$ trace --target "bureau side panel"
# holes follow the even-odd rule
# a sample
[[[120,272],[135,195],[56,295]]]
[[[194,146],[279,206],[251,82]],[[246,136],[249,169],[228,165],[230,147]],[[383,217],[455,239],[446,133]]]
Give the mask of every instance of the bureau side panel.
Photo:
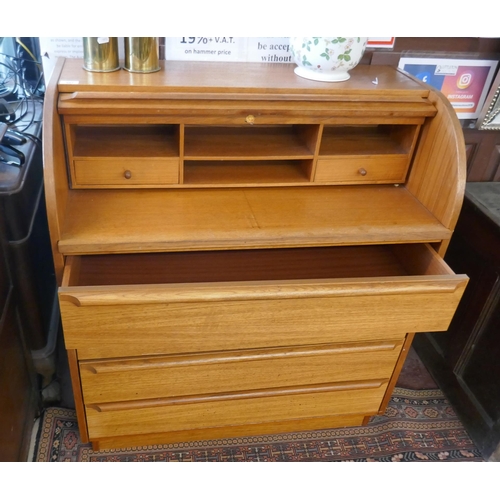
[[[68,178],[66,166],[66,159],[63,140],[63,134],[61,122],[57,107],[58,97],[57,81],[63,69],[65,60],[60,58],[57,62],[47,89],[44,105],[43,132],[43,152],[45,193],[49,228],[57,282],[61,282],[64,264],[64,258],[58,247],[58,243],[61,238],[62,229],[64,222],[68,197]]]
[[[428,118],[422,129],[422,134],[417,152],[407,184],[409,190],[446,228],[454,230],[462,204],[465,189],[466,173],[466,161],[465,144],[462,131],[456,113],[443,95],[436,91],[431,91],[429,98],[438,111],[436,117]],[[443,256],[447,241],[439,252]]]

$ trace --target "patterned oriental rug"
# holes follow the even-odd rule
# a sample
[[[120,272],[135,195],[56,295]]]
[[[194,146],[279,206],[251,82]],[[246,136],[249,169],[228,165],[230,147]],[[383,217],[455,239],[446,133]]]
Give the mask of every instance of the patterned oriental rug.
[[[59,408],[46,408],[42,417],[34,449],[33,461],[42,462],[198,462],[342,462],[346,461],[363,462],[441,462],[484,461],[448,402],[439,390],[413,390],[396,388],[384,416],[374,417],[367,426],[226,439],[186,442],[164,445],[140,447],[94,452],[90,445],[80,443],[75,411]]]

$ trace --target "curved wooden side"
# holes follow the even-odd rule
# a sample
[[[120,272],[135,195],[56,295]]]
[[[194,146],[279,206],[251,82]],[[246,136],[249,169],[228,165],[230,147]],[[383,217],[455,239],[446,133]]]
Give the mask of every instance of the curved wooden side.
[[[462,129],[455,111],[447,99],[439,91],[431,90],[429,99],[437,109],[436,117],[427,120],[423,127],[417,154],[414,161],[407,185],[407,189],[448,229],[453,230],[457,221],[462,204],[465,189],[466,175],[466,155]],[[449,241],[444,241],[438,248],[438,252],[443,255]]]
[[[57,62],[47,88],[44,105],[43,132],[43,152],[45,195],[50,236],[57,282],[61,284],[64,264],[64,256],[60,253],[58,248],[68,197],[68,181],[62,127],[57,107],[58,97],[58,82],[65,60],[61,57]]]

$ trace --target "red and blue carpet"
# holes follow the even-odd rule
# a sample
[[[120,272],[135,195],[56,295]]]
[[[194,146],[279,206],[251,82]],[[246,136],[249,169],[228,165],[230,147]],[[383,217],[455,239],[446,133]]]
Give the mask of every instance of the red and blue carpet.
[[[168,445],[149,446],[94,452],[90,445],[80,443],[76,418],[74,410],[58,408],[47,408],[43,414],[34,450],[33,460],[40,462],[137,462],[148,461],[171,462],[248,462],[259,461],[282,462],[336,462],[340,461],[371,462],[440,462],[483,461],[482,457],[446,399],[439,390],[413,390],[396,388],[384,416],[375,416],[367,426],[226,439],[176,443]]]

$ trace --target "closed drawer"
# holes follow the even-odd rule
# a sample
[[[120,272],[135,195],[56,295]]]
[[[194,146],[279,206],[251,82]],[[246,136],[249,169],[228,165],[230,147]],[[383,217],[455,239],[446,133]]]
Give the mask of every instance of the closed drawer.
[[[278,348],[262,350],[229,351],[191,355],[163,356],[87,361],[80,362],[80,375],[86,404],[174,397],[183,396],[281,388],[330,383],[334,382],[367,380],[372,378],[390,379],[403,342],[378,342],[371,343],[324,346],[306,346],[298,348]]]
[[[467,282],[466,276],[456,276],[431,247],[425,244],[410,245],[344,247],[251,251],[196,252],[155,254],[76,256],[68,258],[63,283],[59,295],[66,347],[78,350],[79,359],[202,352],[276,347],[402,339],[407,332],[446,330]]]
[[[86,187],[92,188],[133,187],[155,187],[179,183],[179,159],[150,159],[146,158],[128,159],[97,159],[74,160],[73,187],[79,188]]]
[[[304,386],[290,390],[277,390],[255,391],[251,393],[229,394],[207,397],[191,397],[160,400],[86,405],[86,414],[90,440],[118,436],[159,433],[225,426],[235,426],[348,414],[353,415],[364,415],[373,414],[378,411],[387,385],[386,381],[376,380],[355,383],[323,385],[312,389]]]
[[[368,156],[358,156],[318,159],[314,181],[318,183],[353,184],[372,183],[404,183],[409,161],[408,155],[400,154],[402,155],[378,155],[376,158]]]

